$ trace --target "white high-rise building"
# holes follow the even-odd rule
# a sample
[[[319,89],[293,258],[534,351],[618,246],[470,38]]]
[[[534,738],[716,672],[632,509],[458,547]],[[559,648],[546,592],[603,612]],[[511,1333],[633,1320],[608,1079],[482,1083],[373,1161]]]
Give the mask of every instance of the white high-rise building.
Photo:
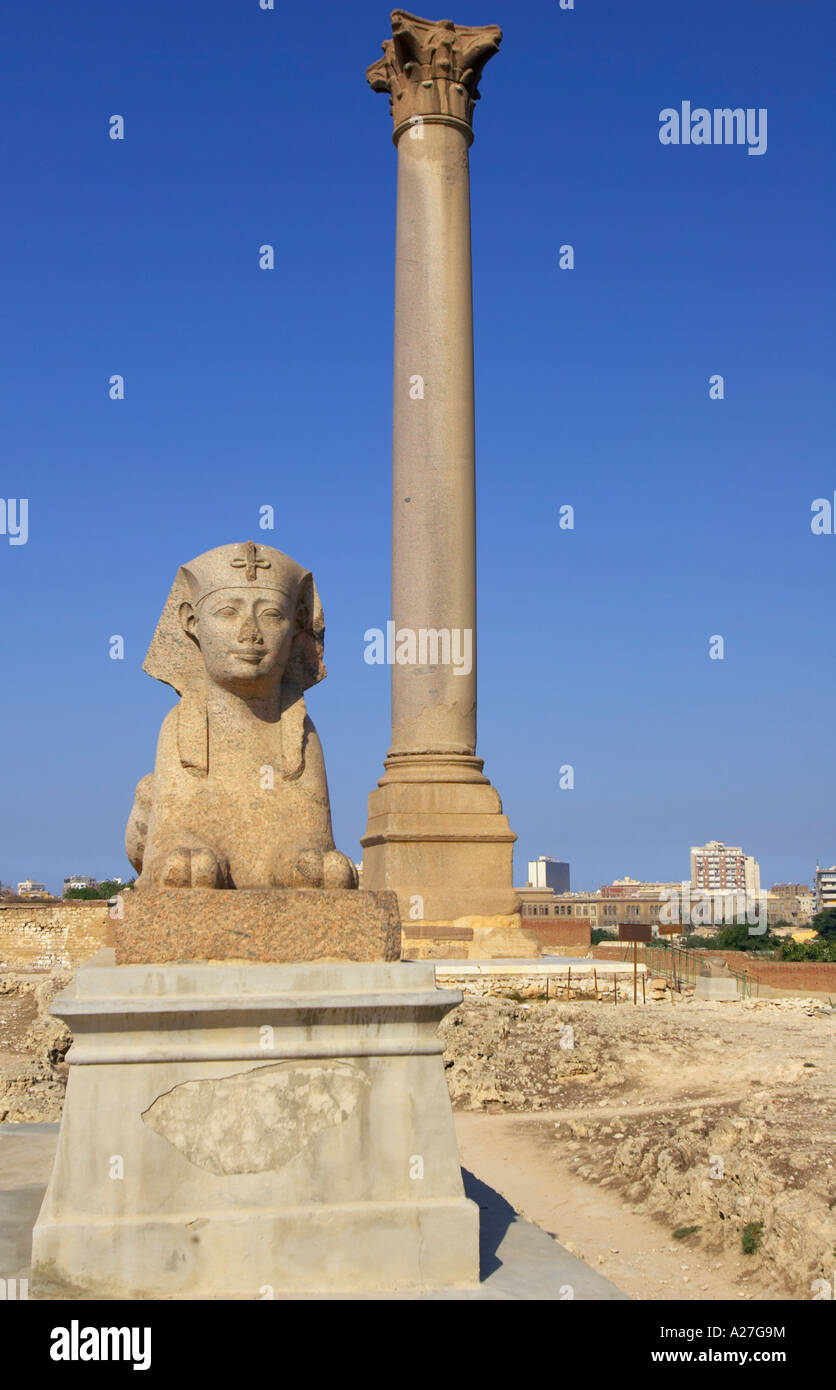
[[[558,893],[570,892],[570,868],[568,862],[558,861],[548,856],[541,856],[536,860],[528,862],[528,887],[548,888]]]

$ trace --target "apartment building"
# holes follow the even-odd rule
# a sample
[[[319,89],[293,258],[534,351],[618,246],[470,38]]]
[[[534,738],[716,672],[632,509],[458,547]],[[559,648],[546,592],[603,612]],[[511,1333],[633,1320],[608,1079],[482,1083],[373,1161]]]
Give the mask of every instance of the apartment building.
[[[691,874],[691,886],[704,892],[741,891],[756,895],[760,892],[760,872],[759,865],[753,856],[745,855],[741,847],[726,846],[724,842],[711,841],[701,846],[692,846],[690,852]]]
[[[814,891],[810,886],[802,884],[781,883],[772,886],[767,893],[767,917],[770,925],[781,922],[796,927],[809,926],[816,908]]]
[[[836,865],[823,869],[817,865],[815,876],[815,897],[816,911],[818,912],[830,907],[836,907]]]

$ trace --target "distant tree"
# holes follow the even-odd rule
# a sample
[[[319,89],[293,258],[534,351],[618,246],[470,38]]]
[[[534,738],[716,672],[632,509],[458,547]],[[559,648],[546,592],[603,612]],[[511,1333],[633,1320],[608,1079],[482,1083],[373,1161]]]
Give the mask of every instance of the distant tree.
[[[836,937],[836,907],[829,907],[814,915],[812,922],[813,929],[823,938],[832,938]]]
[[[684,937],[684,946],[688,949],[717,949],[715,937],[694,933]]]
[[[733,950],[755,952],[775,949],[777,942],[768,929],[763,935],[749,935],[749,927],[745,924],[731,924],[719,928],[715,934],[709,936],[695,933],[686,937],[685,944],[688,949]]]
[[[92,887],[67,890],[63,897],[68,900],[91,900],[110,899],[127,888],[132,888],[137,879],[133,878],[128,883],[120,884],[113,881],[103,881]]]
[[[822,961],[827,962],[836,961],[836,939],[823,939],[806,942],[799,942],[790,938],[782,942],[779,949],[780,959],[788,961],[813,962]]]

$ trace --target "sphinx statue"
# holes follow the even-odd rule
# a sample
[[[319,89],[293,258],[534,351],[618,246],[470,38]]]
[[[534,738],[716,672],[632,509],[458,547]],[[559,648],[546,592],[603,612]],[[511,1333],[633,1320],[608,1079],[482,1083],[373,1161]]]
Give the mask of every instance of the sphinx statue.
[[[154,771],[139,782],[126,833],[127,855],[139,874],[135,887],[268,888],[356,888],[358,879],[351,859],[335,850],[323,753],[305,706],[304,691],[323,679],[324,616],[312,575],[279,550],[249,542],[209,550],[179,569],[144,662],[144,671],[175,688],[181,699],[162,722]]]

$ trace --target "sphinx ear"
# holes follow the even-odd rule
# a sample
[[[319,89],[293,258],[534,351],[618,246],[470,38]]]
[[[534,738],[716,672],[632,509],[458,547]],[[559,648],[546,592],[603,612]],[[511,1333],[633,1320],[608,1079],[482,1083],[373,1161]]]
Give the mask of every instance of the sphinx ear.
[[[194,608],[190,602],[185,601],[180,604],[179,611],[179,617],[181,625],[185,633],[197,644],[196,629],[196,616]]]
[[[326,674],[323,658],[325,625],[322,607],[312,575],[308,572],[303,578],[298,589],[295,617],[295,631],[285,678],[301,692],[319,682]]]

